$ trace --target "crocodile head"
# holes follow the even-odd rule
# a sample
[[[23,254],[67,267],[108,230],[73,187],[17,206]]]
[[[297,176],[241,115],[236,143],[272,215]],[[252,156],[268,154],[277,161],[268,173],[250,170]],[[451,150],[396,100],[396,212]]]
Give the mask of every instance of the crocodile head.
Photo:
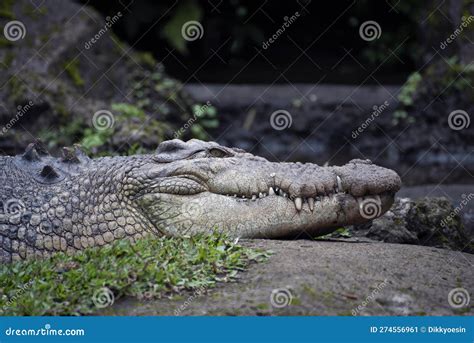
[[[130,196],[134,203],[160,232],[169,235],[187,235],[214,230],[224,231],[234,237],[263,238],[272,238],[293,236],[305,233],[314,236],[325,234],[340,226],[365,222],[381,215],[390,208],[401,183],[399,176],[393,171],[373,164],[367,160],[353,160],[343,166],[322,167],[314,164],[288,163],[277,163],[255,156],[240,149],[224,147],[214,142],[205,142],[194,139],[186,142],[177,139],[161,143],[150,161],[131,171],[127,176],[134,188]]]

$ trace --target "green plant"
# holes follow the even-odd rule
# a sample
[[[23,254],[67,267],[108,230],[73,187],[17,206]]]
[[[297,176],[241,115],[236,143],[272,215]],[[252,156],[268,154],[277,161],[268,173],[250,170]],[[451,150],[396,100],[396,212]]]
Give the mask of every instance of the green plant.
[[[410,75],[405,83],[401,89],[397,97],[400,102],[400,109],[396,110],[393,114],[392,124],[396,125],[403,120],[408,120],[411,124],[415,120],[413,117],[409,117],[407,111],[409,107],[413,106],[414,102],[415,95],[417,94],[422,78],[421,74],[419,72],[415,72]]]
[[[85,83],[80,74],[79,65],[79,61],[77,58],[72,60],[64,62],[63,67],[64,69],[75,85],[79,87],[83,86],[84,84]]]
[[[202,10],[200,6],[194,1],[189,0],[180,3],[174,11],[170,19],[164,26],[162,30],[162,34],[167,41],[175,48],[181,53],[187,53],[188,52],[186,44],[188,42],[182,32],[183,26],[187,23],[191,21],[199,21],[202,16]]]
[[[94,294],[103,287],[107,287],[116,299],[126,296],[142,298],[156,298],[165,295],[178,294],[184,290],[190,290],[202,287],[213,287],[218,282],[226,282],[234,280],[238,272],[244,270],[252,261],[264,261],[269,252],[247,248],[233,243],[225,236],[216,233],[211,235],[202,235],[186,238],[148,237],[132,243],[127,240],[120,240],[108,246],[89,248],[72,256],[60,252],[49,259],[25,261],[0,266],[0,312],[4,315],[79,315],[92,313],[98,310],[94,303]]]
[[[206,140],[208,136],[205,129],[212,129],[217,128],[219,124],[219,120],[217,118],[217,109],[208,103],[204,105],[196,104],[192,107],[194,117],[197,119],[191,127],[191,132],[193,137],[199,139]]]

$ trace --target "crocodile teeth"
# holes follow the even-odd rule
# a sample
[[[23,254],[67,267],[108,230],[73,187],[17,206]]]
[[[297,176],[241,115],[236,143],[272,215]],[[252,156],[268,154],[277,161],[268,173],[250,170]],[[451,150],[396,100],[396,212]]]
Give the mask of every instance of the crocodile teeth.
[[[342,185],[342,181],[340,177],[338,176],[336,176],[337,181],[337,185],[338,191],[342,191],[342,192],[344,191]]]
[[[259,194],[259,198],[263,198],[264,196],[264,194],[260,192]]]
[[[269,187],[268,194],[271,195],[275,195],[275,191],[274,191],[273,187]]]
[[[256,200],[257,196],[256,195],[252,195],[252,198],[251,198],[253,201]]]
[[[311,197],[307,199],[310,210],[313,211],[314,209],[314,205],[315,201],[314,198]]]
[[[294,201],[295,205],[297,211],[301,211],[302,207],[302,198],[300,197],[296,197]]]

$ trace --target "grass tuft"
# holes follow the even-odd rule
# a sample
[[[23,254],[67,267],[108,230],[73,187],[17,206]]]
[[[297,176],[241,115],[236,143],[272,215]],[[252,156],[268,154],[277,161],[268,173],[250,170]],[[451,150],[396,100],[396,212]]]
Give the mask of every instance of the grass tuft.
[[[98,298],[104,287],[112,292],[114,300],[127,296],[150,299],[179,293],[184,290],[213,287],[218,282],[227,282],[235,279],[239,271],[245,270],[249,263],[266,259],[269,253],[234,244],[224,236],[217,234],[182,238],[150,237],[132,244],[125,239],[103,248],[90,248],[73,256],[68,256],[63,253],[56,254],[49,259],[21,262],[0,266],[0,315],[81,315],[93,313],[103,305]]]

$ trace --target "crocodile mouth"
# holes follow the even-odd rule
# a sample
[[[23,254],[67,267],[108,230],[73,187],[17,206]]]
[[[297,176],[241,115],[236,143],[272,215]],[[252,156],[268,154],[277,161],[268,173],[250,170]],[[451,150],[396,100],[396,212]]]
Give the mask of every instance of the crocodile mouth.
[[[274,238],[289,237],[305,233],[310,236],[317,236],[326,234],[341,226],[366,222],[380,216],[390,208],[394,200],[395,189],[390,187],[380,188],[380,192],[369,191],[368,187],[353,193],[347,183],[343,183],[340,177],[334,177],[333,188],[322,189],[308,184],[294,190],[295,184],[282,184],[266,186],[264,180],[252,179],[245,185],[235,182],[229,177],[225,183],[208,182],[203,178],[187,175],[175,175],[171,178],[159,179],[148,185],[146,192],[138,195],[138,200],[152,222],[163,231],[171,235],[182,233],[190,234],[218,228],[223,231],[231,232],[233,236],[252,238]]]
[[[382,199],[395,196],[393,192],[384,192],[377,194],[368,194],[364,196],[356,197],[344,192],[341,192],[337,190],[333,193],[318,195],[307,197],[291,196],[281,188],[274,186],[276,187],[269,187],[268,192],[260,192],[251,196],[238,194],[217,194],[219,195],[232,198],[237,202],[242,203],[247,203],[252,204],[254,201],[257,205],[260,200],[270,197],[282,197],[293,203],[296,211],[301,211],[306,206],[312,213],[319,202],[334,202],[339,200],[342,198],[351,197],[356,200],[360,204],[362,204],[370,199],[373,199],[374,203],[382,204]]]
[[[194,175],[176,175],[166,181],[172,180],[171,187],[160,182],[144,190],[135,196],[141,197],[153,188],[163,194],[179,196],[189,196],[201,194],[215,195],[233,199],[237,203],[259,204],[262,199],[273,198],[282,198],[293,204],[296,211],[299,212],[306,206],[312,213],[318,203],[326,203],[331,202],[335,203],[352,198],[359,204],[370,199],[374,202],[382,205],[382,199],[393,197],[395,193],[394,191],[388,191],[371,194],[365,194],[361,196],[355,196],[344,190],[341,178],[337,175],[334,188],[323,193],[309,196],[296,195],[290,194],[288,189],[284,189],[276,185],[268,187],[266,192],[251,190],[251,186],[244,191],[242,186],[232,188],[239,191],[235,193],[217,192],[207,186],[204,180]]]

